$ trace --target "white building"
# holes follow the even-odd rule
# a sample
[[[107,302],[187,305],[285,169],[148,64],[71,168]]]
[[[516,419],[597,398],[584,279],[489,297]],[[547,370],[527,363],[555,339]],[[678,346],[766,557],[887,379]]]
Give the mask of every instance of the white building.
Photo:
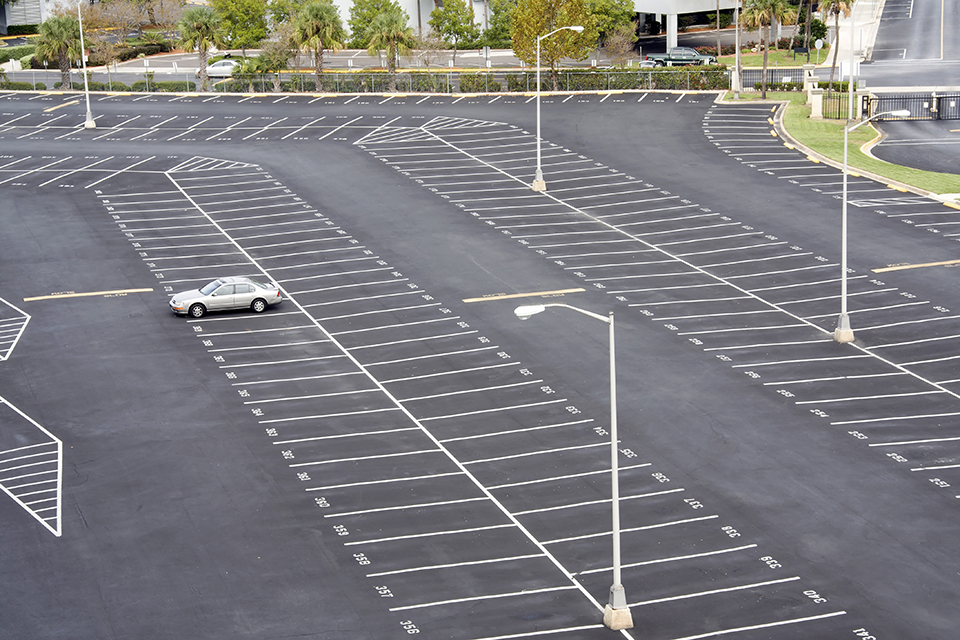
[[[635,9],[640,13],[651,14],[658,14],[664,16],[666,20],[659,20],[666,26],[667,49],[676,47],[678,42],[678,16],[684,14],[706,12],[715,12],[719,9],[723,10],[734,9],[740,5],[740,0],[634,0]]]

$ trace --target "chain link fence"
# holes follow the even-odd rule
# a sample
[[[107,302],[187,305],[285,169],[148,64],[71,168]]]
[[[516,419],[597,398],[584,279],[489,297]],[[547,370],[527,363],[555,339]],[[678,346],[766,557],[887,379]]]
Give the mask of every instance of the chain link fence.
[[[575,70],[558,72],[556,78],[549,72],[541,72],[541,91],[693,90],[721,90],[730,88],[730,74],[726,69],[686,68],[673,70]],[[326,72],[321,75],[319,85],[313,73],[241,74],[224,79],[210,78],[209,90],[216,92],[255,93],[390,93],[391,75],[384,72]],[[535,71],[515,71],[475,72],[398,72],[393,77],[396,93],[468,93],[533,92],[537,90]],[[197,91],[200,87],[195,74],[116,73],[109,76],[105,73],[92,71],[89,84],[92,91],[178,92]],[[23,71],[7,73],[8,82],[0,84],[0,88],[29,90],[58,88],[60,77]],[[82,76],[75,72],[71,79],[74,90],[83,90]]]

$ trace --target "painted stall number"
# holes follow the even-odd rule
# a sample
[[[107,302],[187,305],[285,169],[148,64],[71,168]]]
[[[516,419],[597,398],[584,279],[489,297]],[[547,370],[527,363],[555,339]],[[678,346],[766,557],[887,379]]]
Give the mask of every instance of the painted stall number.
[[[262,409],[258,408],[252,408],[251,411],[254,416],[262,417],[264,414]]]
[[[333,528],[335,532],[336,532],[338,536],[345,536],[349,535],[349,531],[347,529],[344,525],[335,525]]]
[[[282,450],[282,455],[284,459],[294,459],[295,455],[293,454],[292,450]]]
[[[848,435],[849,434],[858,439],[864,440],[869,438],[868,437],[868,436],[858,431],[848,431]]]
[[[633,451],[630,449],[626,448],[624,449],[620,449],[620,453],[624,455],[625,457],[630,458],[636,458],[637,454]]]
[[[311,479],[308,473],[306,472],[300,472],[296,475],[301,482],[305,481],[309,481]]]
[[[875,636],[871,634],[864,628],[853,630],[853,632],[855,635],[863,640],[878,640]]]
[[[731,526],[723,526],[721,528],[723,532],[727,534],[731,538],[741,537],[741,535],[738,531]]]
[[[271,437],[276,437],[278,436],[278,432],[276,428],[268,428],[264,430],[266,434]]]
[[[907,458],[904,457],[899,454],[895,453],[890,453],[886,454],[886,456],[891,458],[898,462],[903,463],[904,463],[908,462]]]
[[[663,483],[670,482],[669,478],[662,473],[656,472],[651,474],[653,478],[655,478],[658,482]]]
[[[819,595],[816,591],[811,590],[807,590],[802,593],[805,595],[816,603],[823,603],[827,602],[827,599]]]
[[[400,623],[403,629],[409,634],[417,634],[421,632],[414,623],[409,620],[401,621]]]
[[[354,559],[361,565],[370,565],[371,561],[362,553],[353,554]]]
[[[684,502],[688,504],[691,508],[696,509],[701,509],[704,505],[696,499],[692,498],[684,498]]]
[[[944,488],[950,487],[950,484],[944,481],[939,478],[930,478],[929,481],[939,487]]]
[[[315,497],[314,499],[317,506],[321,508],[326,508],[330,507],[330,503],[323,497]]]
[[[781,568],[783,566],[779,562],[770,556],[764,556],[759,559],[767,565],[771,569]]]
[[[242,390],[238,390],[238,394],[242,397],[249,397],[250,395],[248,391],[244,389],[240,389]]]
[[[391,590],[385,586],[376,586],[374,587],[379,594],[381,598],[393,598],[394,596]]]

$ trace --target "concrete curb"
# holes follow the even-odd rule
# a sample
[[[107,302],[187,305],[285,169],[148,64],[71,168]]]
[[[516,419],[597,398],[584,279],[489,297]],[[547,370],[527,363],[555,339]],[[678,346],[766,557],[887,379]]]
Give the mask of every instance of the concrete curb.
[[[804,145],[791,136],[783,124],[783,114],[789,102],[783,101],[777,101],[781,106],[774,115],[774,126],[777,133],[781,138],[805,153],[810,157],[839,170],[843,172],[843,163],[834,160]],[[955,194],[940,194],[928,191],[860,168],[853,165],[848,165],[849,171],[855,171],[860,175],[900,190],[936,200],[947,204],[953,202]],[[868,151],[884,138],[878,131],[878,137],[866,144],[864,152],[871,157],[875,157]],[[773,101],[766,101],[773,104]]]

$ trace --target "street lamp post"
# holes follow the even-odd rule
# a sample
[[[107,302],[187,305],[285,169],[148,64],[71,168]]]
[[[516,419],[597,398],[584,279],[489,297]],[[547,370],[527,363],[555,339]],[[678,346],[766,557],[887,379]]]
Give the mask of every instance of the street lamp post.
[[[879,117],[887,115],[898,117],[907,117],[911,114],[909,110],[898,110],[876,114],[867,118],[852,126],[848,125],[844,127],[844,151],[842,189],[841,242],[841,310],[837,326],[834,332],[834,340],[841,343],[853,342],[855,338],[849,320],[847,302],[847,284],[848,224],[848,140],[850,132]],[[852,92],[852,81],[848,89]]]
[[[78,0],[77,6],[81,49],[80,54],[82,66],[86,104],[86,119],[83,127],[87,129],[92,129],[96,128],[96,124],[92,116],[90,105],[90,100],[86,65],[85,62],[85,49],[83,36],[82,17],[80,6],[85,0]]]
[[[572,30],[579,33],[584,30],[584,26],[563,26],[542,36],[537,36],[536,46],[537,60],[536,83],[536,137],[537,141],[536,170],[535,176],[531,187],[533,191],[541,192],[546,190],[545,182],[543,178],[541,165],[540,99],[541,93],[540,82],[540,60],[541,40],[542,40],[562,30]]]
[[[618,444],[616,386],[614,315],[612,310],[607,317],[567,304],[556,303],[550,304],[521,306],[515,309],[515,313],[521,320],[525,320],[536,314],[543,312],[548,307],[561,307],[573,310],[608,324],[609,330],[610,411],[610,437],[612,516],[613,581],[610,590],[608,603],[604,610],[603,623],[611,629],[618,630],[633,627],[632,615],[626,601],[625,591],[621,579],[619,491],[618,464]]]

